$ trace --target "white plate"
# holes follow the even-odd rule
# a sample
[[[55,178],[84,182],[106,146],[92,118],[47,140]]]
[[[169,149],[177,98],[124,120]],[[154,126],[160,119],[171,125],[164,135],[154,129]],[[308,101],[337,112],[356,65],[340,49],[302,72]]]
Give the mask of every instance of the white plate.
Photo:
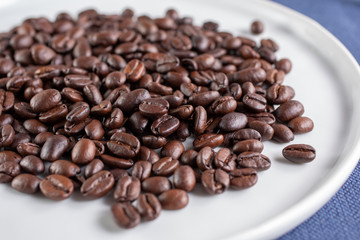
[[[317,149],[317,157],[314,162],[302,165],[294,165],[282,159],[281,150],[286,144],[266,143],[264,154],[272,158],[272,167],[267,171],[259,174],[259,181],[253,188],[242,191],[230,191],[218,196],[209,196],[200,192],[190,194],[190,203],[184,210],[173,212],[164,210],[156,221],[141,224],[136,229],[126,230],[117,227],[113,221],[110,210],[110,197],[92,201],[84,201],[78,195],[62,202],[53,202],[42,197],[18,193],[7,185],[0,185],[0,226],[2,239],[146,239],[258,239],[278,237],[299,224],[314,213],[340,188],[355,166],[360,154],[359,133],[360,72],[356,61],[340,42],[317,23],[302,15],[277,4],[266,1],[189,1],[149,1],[143,0],[121,1],[97,1],[93,0],[81,1],[64,0],[51,2],[46,0],[18,1],[2,1],[0,5],[0,30],[8,30],[26,17],[43,15],[53,18],[61,9],[74,13],[90,6],[96,6],[99,11],[107,13],[118,13],[126,6],[131,6],[138,13],[147,13],[153,16],[160,16],[171,6],[177,8],[182,15],[194,16],[197,24],[209,19],[219,21],[221,29],[231,30],[234,34],[247,34],[251,21],[256,18],[265,22],[265,32],[260,36],[274,38],[281,47],[277,57],[289,57],[293,62],[293,70],[286,78],[286,83],[296,89],[296,99],[301,101],[305,107],[305,115],[314,119],[315,127],[312,133],[296,136],[294,143],[309,143]]]

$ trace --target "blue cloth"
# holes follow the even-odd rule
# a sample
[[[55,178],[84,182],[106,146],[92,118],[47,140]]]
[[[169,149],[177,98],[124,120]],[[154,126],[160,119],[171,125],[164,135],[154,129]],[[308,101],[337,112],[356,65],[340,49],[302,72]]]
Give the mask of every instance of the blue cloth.
[[[352,240],[360,239],[360,161],[350,177],[342,187],[331,200],[314,215],[296,228],[279,238],[279,240],[310,240],[314,239],[339,240],[348,239]],[[300,12],[315,20],[337,37],[349,50],[359,63],[360,61],[360,0],[287,0],[274,0],[274,1]]]

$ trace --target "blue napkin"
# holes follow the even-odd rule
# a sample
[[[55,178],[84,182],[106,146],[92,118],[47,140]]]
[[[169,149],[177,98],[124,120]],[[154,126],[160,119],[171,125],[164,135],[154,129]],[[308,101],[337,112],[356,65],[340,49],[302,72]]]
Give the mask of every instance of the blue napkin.
[[[344,185],[329,202],[314,215],[306,221],[280,238],[280,240],[294,240],[298,239],[305,240],[310,239],[339,240],[348,239],[353,240],[360,239],[360,161],[354,171]],[[360,0],[302,0],[298,1],[282,0],[274,0],[274,1],[300,12],[315,20],[337,37],[349,50],[359,63],[360,61]]]

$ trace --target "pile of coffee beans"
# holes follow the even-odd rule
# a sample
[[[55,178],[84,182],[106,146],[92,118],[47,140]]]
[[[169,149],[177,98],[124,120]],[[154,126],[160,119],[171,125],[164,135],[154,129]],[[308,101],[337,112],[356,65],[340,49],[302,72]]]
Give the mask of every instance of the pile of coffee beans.
[[[273,39],[262,39],[260,45],[248,38],[221,31],[217,23],[208,21],[201,26],[194,25],[190,17],[180,17],[176,10],[170,8],[164,17],[134,16],[134,12],[128,8],[118,15],[105,15],[91,9],[80,12],[76,19],[66,13],[59,14],[54,22],[42,17],[26,19],[22,24],[0,35],[0,183],[8,183],[19,192],[34,193],[40,191],[46,197],[53,200],[63,200],[70,197],[74,191],[79,191],[84,198],[95,199],[112,193],[114,201],[112,212],[117,223],[124,228],[133,228],[141,222],[156,219],[163,209],[170,210],[183,209],[188,203],[190,193],[198,183],[210,194],[221,194],[229,188],[244,189],[256,184],[259,172],[270,168],[271,160],[262,153],[264,140],[287,143],[294,139],[294,135],[309,132],[314,128],[311,118],[303,116],[304,106],[294,98],[295,92],[293,88],[283,84],[286,76],[291,70],[292,64],[288,58],[278,59],[275,52],[280,48]],[[315,158],[315,148],[304,144],[288,145],[283,151],[284,157],[296,163],[310,162]],[[263,23],[255,22],[250,30],[258,34],[263,31]],[[192,142],[193,147],[188,148],[182,143],[187,140]]]

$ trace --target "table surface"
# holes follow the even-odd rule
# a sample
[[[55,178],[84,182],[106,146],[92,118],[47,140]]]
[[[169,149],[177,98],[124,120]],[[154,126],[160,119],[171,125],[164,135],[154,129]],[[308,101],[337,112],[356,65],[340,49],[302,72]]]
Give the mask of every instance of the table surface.
[[[286,234],[279,238],[279,240],[310,239],[360,239],[360,162],[358,162],[356,168],[343,186],[329,201],[326,205],[321,208],[317,213],[297,227]],[[328,30],[344,44],[360,64],[360,0],[303,0],[299,1],[281,0],[273,0],[276,2],[302,13],[316,21]]]

